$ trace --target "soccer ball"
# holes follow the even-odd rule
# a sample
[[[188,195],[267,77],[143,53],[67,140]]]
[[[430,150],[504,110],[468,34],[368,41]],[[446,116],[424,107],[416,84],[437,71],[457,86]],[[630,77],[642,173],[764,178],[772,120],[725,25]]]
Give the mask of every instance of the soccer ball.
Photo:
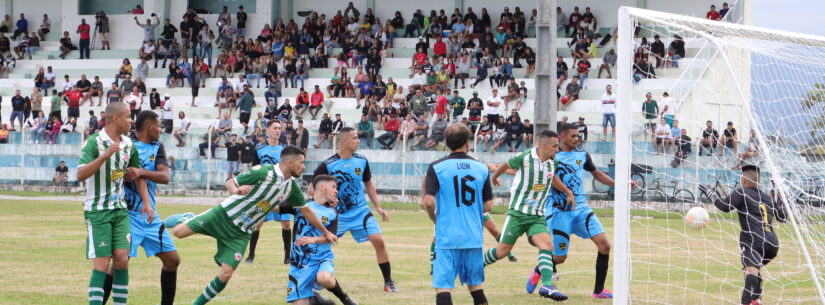
[[[692,207],[686,214],[684,218],[688,226],[693,229],[702,229],[707,226],[710,218],[709,213],[702,207]]]

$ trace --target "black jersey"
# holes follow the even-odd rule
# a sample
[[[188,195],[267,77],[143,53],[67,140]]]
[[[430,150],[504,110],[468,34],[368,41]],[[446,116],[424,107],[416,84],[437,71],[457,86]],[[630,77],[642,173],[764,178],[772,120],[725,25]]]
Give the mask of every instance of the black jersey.
[[[760,242],[765,240],[767,234],[773,234],[773,223],[774,217],[777,221],[784,222],[786,219],[786,214],[784,208],[781,204],[773,200],[770,196],[759,190],[755,187],[749,188],[739,188],[734,190],[725,198],[715,198],[714,205],[723,212],[738,211],[738,217],[742,232],[740,236],[741,241]]]

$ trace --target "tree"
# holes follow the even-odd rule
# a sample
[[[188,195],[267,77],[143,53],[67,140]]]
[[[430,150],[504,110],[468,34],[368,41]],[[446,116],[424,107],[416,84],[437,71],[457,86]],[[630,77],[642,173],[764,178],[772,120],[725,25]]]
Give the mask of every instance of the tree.
[[[825,128],[825,112],[823,112],[823,108],[825,108],[825,85],[817,83],[815,84],[813,89],[809,90],[802,98],[801,104],[804,110],[815,111],[817,112],[812,120],[805,123],[812,128],[811,133],[812,138],[816,137],[816,134]]]

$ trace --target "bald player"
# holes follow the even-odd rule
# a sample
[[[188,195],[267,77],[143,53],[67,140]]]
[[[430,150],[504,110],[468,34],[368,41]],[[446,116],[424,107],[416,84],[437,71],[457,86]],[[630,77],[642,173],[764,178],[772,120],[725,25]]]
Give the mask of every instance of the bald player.
[[[113,303],[126,305],[128,297],[128,258],[130,250],[130,218],[124,194],[124,178],[129,167],[140,169],[142,166],[136,146],[127,135],[133,122],[128,108],[125,103],[110,103],[106,109],[106,125],[101,131],[91,135],[83,146],[77,170],[77,180],[85,182],[86,192],[84,203],[84,217],[87,229],[87,259],[93,259],[93,268],[88,289],[89,305],[103,304],[104,282],[112,260],[114,267],[112,285]],[[134,180],[136,192],[143,202],[151,202],[145,178],[139,177]],[[154,215],[151,205],[144,204],[139,212],[144,222],[148,224],[153,223]]]

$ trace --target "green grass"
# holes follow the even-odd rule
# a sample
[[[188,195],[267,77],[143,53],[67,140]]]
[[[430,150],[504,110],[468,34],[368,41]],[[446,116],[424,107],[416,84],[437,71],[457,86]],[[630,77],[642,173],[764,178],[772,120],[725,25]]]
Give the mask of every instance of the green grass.
[[[91,263],[85,259],[85,230],[80,202],[6,201],[0,202],[0,221],[5,227],[0,233],[0,304],[81,304],[87,302],[87,286]],[[705,231],[685,230],[683,221],[662,213],[661,218],[633,218],[632,225],[633,280],[631,288],[635,303],[708,304],[734,304],[738,297],[742,281],[736,239],[736,223],[728,221],[713,221]],[[432,237],[432,224],[416,204],[387,203],[392,220],[381,223],[400,293],[391,295],[382,292],[382,279],[369,244],[355,244],[348,235],[334,248],[336,255],[336,276],[345,290],[362,304],[433,304],[434,292],[430,285],[429,248]],[[255,263],[241,265],[224,291],[211,304],[284,304],[288,270],[282,263],[281,239],[278,226],[268,222],[263,230]],[[813,284],[789,235],[789,227],[782,227],[779,234],[784,246],[777,260],[766,268],[765,304],[788,303],[797,300],[811,300],[815,296]],[[536,250],[523,240],[516,245],[514,253],[521,260],[517,263],[499,262],[487,268],[485,290],[491,304],[545,304],[551,302],[523,292],[524,281],[535,262]],[[178,276],[177,304],[188,304],[200,294],[205,284],[215,276],[217,269],[212,259],[216,245],[211,237],[197,236],[175,241],[182,258]],[[567,304],[610,304],[590,299],[596,250],[591,242],[574,237],[567,262],[559,266],[561,273],[560,289],[572,297]],[[159,284],[160,262],[154,258],[138,257],[130,262],[130,304],[157,304],[160,295]],[[202,212],[209,206],[160,204],[159,211],[162,216],[185,211]],[[455,304],[470,304],[471,299],[465,288],[459,285],[453,294]],[[613,226],[612,218],[602,217],[602,221],[611,239]],[[485,235],[486,247],[494,245],[491,236]],[[500,227],[503,222],[503,214],[493,216]],[[612,266],[607,285],[612,288]],[[597,210],[599,214],[610,213],[606,210]]]
[[[52,197],[69,196],[81,196],[81,193],[72,193],[50,192],[28,191],[0,190],[0,195],[14,196],[25,197],[33,197],[48,196]]]

